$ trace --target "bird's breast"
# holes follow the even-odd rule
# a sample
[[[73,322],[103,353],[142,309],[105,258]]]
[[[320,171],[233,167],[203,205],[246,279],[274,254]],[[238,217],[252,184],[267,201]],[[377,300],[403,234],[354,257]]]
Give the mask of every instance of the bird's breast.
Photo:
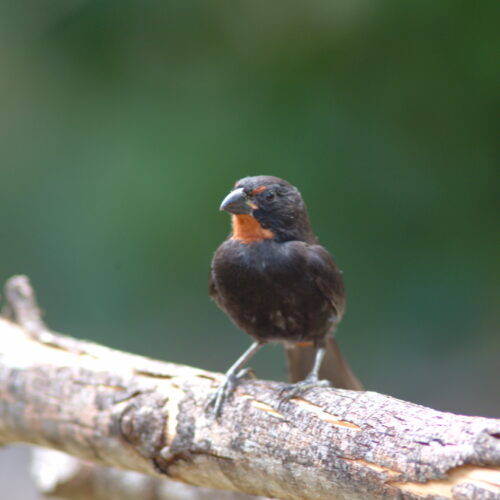
[[[328,303],[321,294],[307,268],[307,253],[294,246],[268,240],[249,244],[241,244],[233,240],[227,240],[216,252],[212,266],[212,275],[217,291],[217,302],[228,314],[238,326],[251,335],[261,340],[297,340],[324,335],[331,313]]]

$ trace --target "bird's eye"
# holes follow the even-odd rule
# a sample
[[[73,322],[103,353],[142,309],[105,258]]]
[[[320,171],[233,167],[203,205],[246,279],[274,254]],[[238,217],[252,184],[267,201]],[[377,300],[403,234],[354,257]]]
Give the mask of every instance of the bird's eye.
[[[264,197],[267,202],[272,201],[275,197],[275,193],[271,191],[270,191],[266,193]]]

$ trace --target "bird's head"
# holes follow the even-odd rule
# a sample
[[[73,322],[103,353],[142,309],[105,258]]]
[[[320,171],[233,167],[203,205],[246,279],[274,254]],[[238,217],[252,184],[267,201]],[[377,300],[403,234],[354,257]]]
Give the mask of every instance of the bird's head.
[[[219,208],[232,214],[233,230],[232,238],[247,243],[259,240],[272,238],[277,241],[285,241],[294,240],[311,241],[314,237],[311,230],[306,208],[299,191],[285,180],[270,176],[256,176],[252,177],[246,177],[238,181],[231,192],[226,196]]]

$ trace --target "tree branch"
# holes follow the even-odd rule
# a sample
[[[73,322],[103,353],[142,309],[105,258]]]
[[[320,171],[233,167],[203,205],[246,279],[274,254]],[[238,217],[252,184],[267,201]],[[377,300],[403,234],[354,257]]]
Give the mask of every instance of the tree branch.
[[[372,392],[357,392],[334,389],[316,389],[280,405],[279,392],[283,384],[258,380],[246,381],[239,386],[233,399],[224,406],[223,417],[217,422],[205,410],[207,399],[222,375],[190,367],[157,361],[125,353],[51,332],[23,308],[37,308],[34,299],[30,305],[25,292],[18,303],[8,294],[10,320],[0,319],[0,443],[26,442],[60,450],[97,464],[122,468],[160,478],[168,477],[191,484],[283,499],[426,498],[482,499],[500,498],[500,420],[456,415],[441,412]],[[15,288],[23,278],[17,277],[6,286]]]
[[[37,447],[32,450],[32,471],[37,489],[43,496],[60,500],[210,500],[269,500],[262,497],[258,497],[230,491],[224,491],[192,486],[181,482],[162,479],[131,471],[97,465],[91,462],[81,460],[62,452]]]

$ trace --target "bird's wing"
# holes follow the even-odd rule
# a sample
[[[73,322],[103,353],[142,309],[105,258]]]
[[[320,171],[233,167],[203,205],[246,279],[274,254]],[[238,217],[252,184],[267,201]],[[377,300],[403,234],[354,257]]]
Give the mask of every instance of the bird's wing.
[[[318,288],[331,305],[335,322],[340,321],[345,305],[344,287],[342,276],[333,259],[326,249],[319,245],[312,245],[304,244],[307,252],[307,268]],[[330,335],[326,337],[326,354],[320,370],[320,378],[329,380],[335,387],[353,390],[363,390],[362,386],[352,371],[342,354],[334,338]],[[289,344],[286,348],[286,353],[288,364],[289,381],[294,383],[305,378],[310,372],[316,353],[316,347]]]
[[[332,307],[336,322],[340,321],[342,315],[344,311],[345,303],[345,294],[343,281],[341,272],[337,267],[333,259],[327,250],[320,245],[307,245],[308,263],[308,267],[316,284],[321,292],[327,299]]]

